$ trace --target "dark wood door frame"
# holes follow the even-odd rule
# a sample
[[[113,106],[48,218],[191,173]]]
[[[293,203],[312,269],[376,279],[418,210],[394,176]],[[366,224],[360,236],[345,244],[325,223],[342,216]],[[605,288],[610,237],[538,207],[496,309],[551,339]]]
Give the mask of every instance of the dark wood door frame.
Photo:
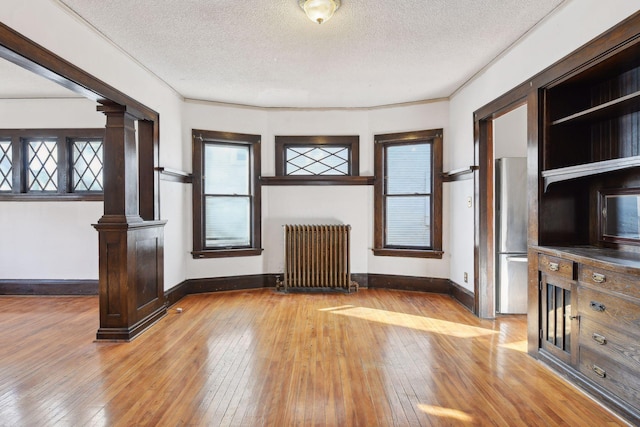
[[[494,179],[494,151],[493,120],[527,103],[528,92],[530,85],[526,83],[519,86],[474,112],[474,162],[478,167],[474,174],[474,312],[481,318],[494,318],[496,313],[495,308],[495,252]],[[532,126],[528,125],[528,133]]]
[[[159,117],[158,113],[53,53],[0,22],[0,57],[37,74],[101,104],[98,109],[107,115],[104,145],[104,214],[95,226],[99,234],[100,327],[97,334],[97,339],[130,340],[166,313],[164,297],[163,232],[164,221],[159,221]],[[138,134],[136,139],[134,124],[138,121]],[[137,149],[139,161],[134,156]]]

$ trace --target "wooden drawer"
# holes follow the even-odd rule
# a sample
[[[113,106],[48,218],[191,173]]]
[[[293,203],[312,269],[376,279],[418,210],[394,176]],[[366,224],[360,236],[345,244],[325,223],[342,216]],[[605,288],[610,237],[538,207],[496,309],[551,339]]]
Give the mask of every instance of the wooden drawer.
[[[640,305],[628,300],[609,294],[593,290],[582,286],[578,286],[578,313],[581,319],[584,317],[589,318],[603,325],[611,327],[612,329],[623,330],[631,334],[640,335]]]
[[[579,281],[590,287],[595,287],[638,298],[640,298],[640,285],[638,276],[627,275],[589,266],[580,265],[579,272]]]
[[[570,280],[574,280],[574,262],[565,259],[542,254],[538,254],[538,269],[542,272],[551,275],[559,276]]]
[[[580,318],[580,345],[603,355],[619,364],[621,366],[634,372],[640,372],[640,338],[629,335],[618,329],[611,328],[593,321],[587,317]]]
[[[635,406],[640,402],[640,378],[637,371],[631,371],[621,366],[612,359],[605,357],[584,346],[580,346],[579,353],[579,371],[596,383],[603,387]]]

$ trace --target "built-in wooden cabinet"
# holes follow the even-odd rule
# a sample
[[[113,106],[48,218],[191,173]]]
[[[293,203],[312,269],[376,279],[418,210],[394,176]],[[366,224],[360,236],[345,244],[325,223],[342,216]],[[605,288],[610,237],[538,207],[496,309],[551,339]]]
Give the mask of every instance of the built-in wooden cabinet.
[[[537,111],[529,117],[536,117],[537,139],[530,148],[538,148],[537,171],[529,171],[537,182],[537,192],[530,193],[531,242],[530,260],[537,260],[537,268],[530,268],[530,294],[538,299],[530,305],[529,316],[538,331],[530,328],[531,352],[632,422],[640,424],[640,13],[548,69],[538,77],[536,90]]]

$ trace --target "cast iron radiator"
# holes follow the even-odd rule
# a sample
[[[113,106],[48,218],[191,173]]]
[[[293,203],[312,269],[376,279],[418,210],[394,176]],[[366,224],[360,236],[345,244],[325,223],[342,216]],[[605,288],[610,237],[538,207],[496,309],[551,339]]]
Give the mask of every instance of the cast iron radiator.
[[[283,291],[298,290],[342,290],[348,292],[358,289],[358,284],[351,281],[350,262],[350,225],[284,225],[284,271],[283,278],[278,284],[278,289]]]

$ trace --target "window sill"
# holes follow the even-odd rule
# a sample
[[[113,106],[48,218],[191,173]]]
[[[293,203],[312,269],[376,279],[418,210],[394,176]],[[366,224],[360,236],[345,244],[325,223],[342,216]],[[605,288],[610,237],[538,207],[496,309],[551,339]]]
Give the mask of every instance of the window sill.
[[[103,193],[95,194],[89,194],[71,193],[61,194],[57,193],[47,194],[21,193],[0,193],[0,201],[18,201],[23,202],[27,201],[38,202],[53,202],[76,201],[103,201],[104,197]]]
[[[436,250],[421,250],[399,249],[379,248],[375,248],[371,250],[375,256],[387,256],[400,257],[423,258],[442,259],[444,252]]]
[[[364,185],[373,185],[375,181],[375,176],[333,176],[325,175],[321,176],[315,175],[298,175],[290,176],[278,176],[260,177],[260,183],[263,185],[279,185],[283,186],[290,185]]]
[[[257,256],[262,254],[263,250],[262,248],[243,248],[241,249],[231,249],[209,250],[200,250],[191,252],[194,259],[213,258],[240,257],[251,256]]]

